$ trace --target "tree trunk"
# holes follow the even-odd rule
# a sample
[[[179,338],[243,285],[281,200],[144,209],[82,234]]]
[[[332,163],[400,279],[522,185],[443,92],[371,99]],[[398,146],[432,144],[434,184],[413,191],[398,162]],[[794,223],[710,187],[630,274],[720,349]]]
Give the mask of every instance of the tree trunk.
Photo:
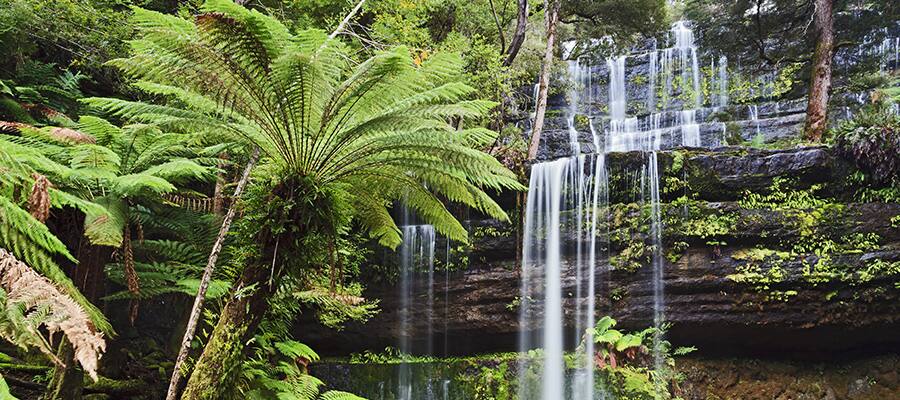
[[[231,389],[233,375],[242,358],[246,343],[254,334],[256,329],[269,307],[268,301],[278,285],[278,281],[269,283],[270,269],[265,263],[255,262],[244,269],[236,285],[233,294],[255,285],[255,289],[238,297],[232,297],[223,309],[211,336],[194,368],[181,399],[186,400],[217,400],[223,398],[223,392]]]
[[[528,160],[532,160],[536,158],[538,150],[545,117],[549,87],[549,81],[554,59],[554,44],[559,16],[560,0],[545,0],[546,7],[546,13],[545,20],[547,28],[547,41],[544,55],[539,83],[538,100],[536,109],[528,155]]]
[[[227,153],[223,153],[218,157],[223,161],[218,163],[220,170],[217,174],[215,186],[214,188],[212,212],[218,216],[222,216],[224,207],[224,190],[226,183],[226,174],[220,169],[225,167],[225,163],[224,161],[228,159]]]
[[[57,356],[66,364],[63,366],[59,366],[55,368],[52,378],[48,386],[48,390],[45,395],[45,400],[79,400],[82,398],[83,376],[83,372],[78,366],[74,359],[74,349],[69,340],[63,336],[58,347]]]
[[[816,44],[811,75],[811,83],[809,95],[805,133],[808,139],[815,142],[820,142],[827,128],[827,107],[832,75],[832,61],[834,52],[833,11],[833,0],[815,0],[814,21],[816,33]]]
[[[510,66],[516,57],[524,41],[526,32],[528,16],[528,0],[517,0],[517,18],[516,29],[507,49],[507,55],[503,62],[503,66]]]
[[[174,400],[177,394],[178,386],[181,376],[181,367],[187,356],[203,306],[207,290],[220,252],[236,211],[236,201],[241,195],[249,179],[250,173],[258,159],[260,154],[259,148],[255,148],[250,158],[235,189],[229,209],[223,220],[220,230],[209,256],[191,312],[181,345],[175,364],[173,373],[166,396],[166,400]]]

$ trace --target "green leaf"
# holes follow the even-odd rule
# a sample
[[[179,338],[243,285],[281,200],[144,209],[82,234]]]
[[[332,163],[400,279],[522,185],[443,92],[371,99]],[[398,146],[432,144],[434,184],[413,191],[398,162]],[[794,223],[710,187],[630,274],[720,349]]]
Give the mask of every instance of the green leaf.
[[[597,333],[602,334],[612,327],[616,326],[616,320],[609,316],[605,316],[595,323],[595,329]]]
[[[633,347],[637,347],[641,346],[642,342],[642,338],[639,336],[631,334],[626,334],[616,341],[615,344],[616,351],[620,352]]]
[[[99,198],[96,203],[88,201],[58,190],[50,189],[51,203],[54,207],[70,206],[77,209],[85,214],[84,235],[95,245],[117,247],[121,246],[125,219],[123,213],[121,199]]]
[[[617,330],[610,329],[598,335],[594,336],[595,343],[614,344],[621,338],[622,338],[623,334]]]
[[[278,342],[277,341],[274,345],[281,354],[292,359],[297,358],[304,358],[310,361],[317,361],[320,359],[318,354],[305,344],[291,340]]]
[[[135,173],[114,178],[113,189],[118,196],[125,197],[136,197],[152,195],[160,195],[174,191],[176,187],[166,180],[159,177],[144,173]]]
[[[70,163],[71,167],[77,169],[84,169],[105,171],[114,172],[119,170],[121,159],[114,151],[101,145],[87,144],[72,147],[72,157]]]
[[[214,178],[214,175],[209,168],[201,166],[193,161],[183,158],[179,158],[151,167],[142,173],[165,179],[170,182],[184,182],[192,180],[201,181],[208,181]]]

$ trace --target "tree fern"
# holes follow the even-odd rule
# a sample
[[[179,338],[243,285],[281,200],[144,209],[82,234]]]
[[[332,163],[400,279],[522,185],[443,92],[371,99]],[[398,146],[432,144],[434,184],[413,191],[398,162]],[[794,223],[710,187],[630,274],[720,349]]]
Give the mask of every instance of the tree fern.
[[[458,57],[444,54],[416,67],[407,49],[399,48],[379,54],[353,68],[348,48],[314,30],[291,34],[278,20],[223,0],[205,2],[205,12],[192,24],[182,19],[136,8],[133,20],[141,34],[132,44],[132,57],[110,62],[138,81],[138,87],[151,93],[169,96],[175,100],[164,106],[112,99],[87,99],[87,103],[111,113],[137,121],[158,124],[171,129],[231,132],[259,145],[284,174],[315,177],[318,182],[340,189],[352,200],[354,218],[385,245],[396,246],[400,241],[396,225],[381,211],[391,203],[406,197],[421,216],[450,238],[466,241],[466,232],[444,207],[441,198],[461,202],[503,219],[506,214],[487,196],[482,196],[482,189],[521,188],[514,176],[491,157],[471,148],[493,140],[495,133],[485,129],[455,130],[447,121],[451,118],[479,118],[494,106],[492,102],[468,99],[475,89],[459,81],[462,65]]]
[[[450,121],[466,124],[485,116],[496,103],[474,99],[475,89],[461,81],[462,64],[456,56],[444,55],[418,65],[404,46],[385,51],[357,64],[348,48],[320,31],[290,32],[282,23],[255,10],[249,10],[229,0],[207,0],[193,21],[135,8],[132,21],[138,32],[129,57],[110,62],[147,92],[163,97],[159,104],[102,98],[85,99],[87,105],[132,123],[155,125],[166,131],[191,134],[226,133],[250,142],[266,155],[262,168],[257,169],[253,200],[245,208],[247,221],[244,234],[258,240],[257,258],[250,259],[235,287],[251,293],[231,299],[183,395],[188,399],[218,397],[208,388],[228,386],[221,378],[233,368],[241,344],[254,333],[239,327],[254,327],[269,306],[258,298],[276,293],[278,280],[297,272],[322,265],[314,253],[323,252],[319,243],[353,222],[385,246],[397,247],[401,242],[400,231],[387,209],[402,200],[445,236],[466,243],[468,233],[444,205],[448,198],[504,220],[508,217],[484,190],[524,189],[515,176],[492,157],[473,148],[494,139],[497,134],[485,129],[459,130]],[[123,165],[133,162],[123,155]]]
[[[95,326],[102,332],[112,333],[112,327],[99,310],[81,294],[55,261],[55,257],[61,257],[73,262],[77,262],[62,242],[53,235],[46,226],[31,215],[17,204],[13,196],[17,187],[21,189],[30,186],[34,171],[0,146],[0,168],[4,173],[0,175],[0,247],[6,249],[56,284],[65,293],[76,301],[87,312]],[[64,193],[55,189],[50,189],[51,204],[57,206],[77,204],[86,209],[96,205],[71,198]],[[105,215],[99,208],[95,208],[96,215]]]

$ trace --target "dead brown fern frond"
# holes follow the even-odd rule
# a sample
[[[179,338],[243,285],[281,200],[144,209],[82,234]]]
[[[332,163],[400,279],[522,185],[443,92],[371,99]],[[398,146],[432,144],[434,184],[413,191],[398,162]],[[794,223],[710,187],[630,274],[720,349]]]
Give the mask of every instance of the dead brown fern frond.
[[[49,216],[50,209],[51,205],[50,201],[49,190],[53,185],[45,176],[37,173],[33,173],[32,176],[35,180],[28,201],[29,212],[33,217],[41,222],[45,222]]]
[[[90,135],[82,132],[67,128],[54,127],[49,130],[49,135],[55,139],[64,142],[74,144],[92,144],[96,143],[96,139]]]
[[[130,307],[129,318],[132,325],[136,319],[138,312],[138,302],[137,297],[140,293],[140,287],[139,278],[135,269],[135,265],[130,225],[126,224],[124,228],[122,247],[124,273],[128,290],[136,297],[130,301]]]
[[[26,318],[31,321],[35,330],[40,325],[44,325],[50,334],[62,332],[74,347],[76,359],[96,382],[98,361],[105,349],[106,344],[101,333],[97,332],[86,312],[70,297],[64,294],[49,280],[33,270],[4,249],[0,248],[0,285],[7,293],[6,307],[21,307],[25,310]],[[35,313],[43,313],[40,318],[27,318]]]

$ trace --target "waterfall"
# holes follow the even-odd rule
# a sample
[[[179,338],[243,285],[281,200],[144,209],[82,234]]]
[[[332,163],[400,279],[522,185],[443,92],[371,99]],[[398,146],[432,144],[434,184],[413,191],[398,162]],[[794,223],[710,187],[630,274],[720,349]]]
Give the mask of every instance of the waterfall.
[[[648,64],[648,79],[649,83],[647,89],[647,111],[653,112],[657,110],[656,97],[658,73],[659,73],[658,64],[658,51],[655,49],[648,54],[649,59]]]
[[[626,56],[612,58],[607,60],[607,64],[609,69],[609,112],[611,120],[621,120],[625,118],[627,105],[626,101],[625,82],[625,66]]]
[[[723,55],[719,57],[718,74],[718,88],[719,92],[718,101],[718,106],[723,107],[727,106],[729,98],[728,95],[728,86],[727,57]]]
[[[682,110],[680,113],[681,122],[682,144],[688,147],[698,147],[701,145],[700,140],[700,129],[699,125],[696,121],[696,110]]]
[[[569,87],[568,98],[569,106],[566,111],[566,119],[569,136],[569,143],[572,154],[577,154],[581,153],[581,149],[575,119],[579,111],[579,106],[582,102],[584,98],[590,99],[590,66],[582,63],[578,60],[567,60],[569,79],[573,84]],[[586,92],[587,96],[583,96]]]
[[[520,367],[520,382],[526,382],[529,370],[540,369],[540,380],[532,385],[520,385],[520,400],[574,399],[594,399],[592,343],[578,349],[574,357],[579,362],[572,374],[566,374],[564,362],[564,319],[563,304],[565,299],[563,285],[574,278],[576,342],[580,341],[584,330],[595,323],[596,272],[597,258],[596,228],[602,201],[606,201],[606,188],[605,157],[601,154],[578,155],[549,162],[535,164],[532,168],[525,214],[520,315],[523,328],[520,334],[520,350],[524,353],[537,347],[543,351],[537,360],[525,359]],[[540,328],[535,333],[526,332],[528,327]],[[563,236],[563,232],[575,234]]]
[[[662,149],[682,146],[699,147],[703,145],[698,114],[702,104],[698,55],[693,32],[684,20],[672,25],[670,47],[648,52],[648,85],[630,93],[646,94],[645,102],[649,114],[628,116],[628,57],[644,57],[636,55],[608,58],[608,128],[603,132],[596,131],[590,105],[592,98],[590,66],[581,60],[568,60],[569,93],[566,112],[571,156],[532,165],[525,214],[519,309],[520,326],[519,349],[523,356],[519,368],[519,400],[591,400],[607,397],[595,388],[593,360],[594,347],[591,339],[582,343],[584,330],[594,325],[597,311],[595,302],[598,268],[608,269],[606,249],[598,249],[598,236],[609,235],[597,228],[608,219],[609,189],[605,155],[610,152],[641,151],[646,157],[634,184],[639,185],[640,200],[650,213],[649,244],[652,248],[652,320],[657,329],[664,325],[666,312],[659,167],[656,153]],[[724,56],[712,61],[716,92],[710,103],[723,107],[728,104],[727,60]],[[582,154],[576,120],[578,113],[587,114],[594,153]],[[653,337],[653,358],[657,369],[664,368],[661,332]],[[693,91],[688,101],[674,101],[679,94],[674,87]],[[567,348],[573,362],[567,370],[564,358]],[[710,141],[724,143],[724,122],[721,138]]]
[[[425,298],[426,332],[422,333],[426,337],[425,354],[429,355],[433,354],[432,330],[434,298],[433,288],[434,280],[434,266],[435,232],[432,225],[404,225],[402,228],[403,240],[400,251],[400,307],[399,314],[400,332],[398,350],[404,354],[411,354],[413,350],[412,336],[416,333],[411,330],[411,307],[420,305],[413,301],[422,295],[422,288],[418,287],[416,278],[425,273],[426,279]],[[411,365],[405,361],[400,364],[399,369],[397,399],[410,400],[414,398],[413,394],[423,390],[430,393],[430,388],[414,388],[412,376]]]
[[[750,121],[755,124],[756,133],[756,137],[760,136],[761,134],[760,126],[759,121],[759,114],[758,105],[752,104],[754,105],[748,105],[748,112]]]

